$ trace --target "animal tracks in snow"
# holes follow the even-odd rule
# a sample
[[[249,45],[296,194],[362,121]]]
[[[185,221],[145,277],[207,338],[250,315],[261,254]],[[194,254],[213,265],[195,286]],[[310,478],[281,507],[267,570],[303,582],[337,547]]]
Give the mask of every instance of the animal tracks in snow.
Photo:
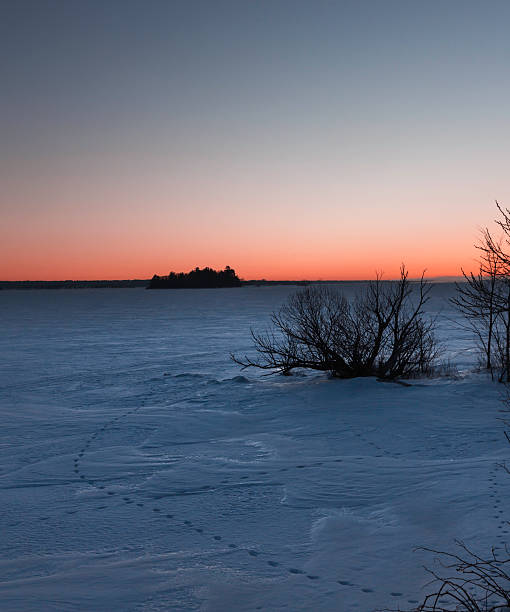
[[[101,484],[99,478],[89,478],[81,465],[88,452],[100,442],[102,436],[112,427],[118,428],[120,421],[138,411],[146,404],[144,399],[139,406],[114,417],[91,434],[79,450],[73,461],[73,470],[80,482],[94,486],[105,495],[104,500],[112,500],[114,506],[104,503],[95,506],[95,511],[102,512],[111,507],[117,507],[119,502],[127,506],[132,505],[139,510],[150,509],[153,516],[165,521],[170,521],[177,527],[189,529],[201,537],[209,538],[213,542],[225,545],[231,552],[243,552],[255,560],[261,561],[268,567],[277,571],[282,575],[286,574],[293,577],[311,582],[332,581],[314,573],[309,573],[298,567],[285,567],[284,563],[274,559],[274,553],[266,552],[245,547],[240,543],[225,541],[224,536],[212,532],[204,526],[197,525],[190,519],[180,520],[176,514],[168,512],[162,505],[154,506],[146,502],[138,501],[131,496],[109,488],[106,484]],[[246,473],[233,475],[220,481],[220,486],[245,486],[242,484],[273,477],[277,473],[293,473],[297,476],[302,471],[309,475],[310,470],[329,464],[340,464],[344,462],[343,458],[334,457],[323,461],[302,462],[270,470],[250,470]],[[368,586],[361,585],[347,580],[338,579],[333,581],[340,586],[353,588],[362,593],[375,593],[374,589]],[[392,455],[375,443],[367,440],[363,434],[358,432],[357,437],[381,454],[375,456]],[[208,484],[195,489],[197,493],[206,494],[218,488]],[[394,597],[402,595],[396,591],[390,594]],[[394,453],[395,458],[401,453]],[[73,513],[80,512],[76,509]]]
[[[95,487],[104,494],[104,501],[110,503],[100,503],[93,508],[98,512],[104,512],[121,504],[132,507],[139,511],[149,510],[154,520],[169,521],[175,528],[188,529],[199,537],[206,538],[234,554],[243,553],[258,563],[262,563],[282,577],[286,576],[311,583],[334,582],[340,590],[347,589],[368,595],[378,592],[371,585],[344,577],[334,578],[316,573],[310,573],[298,567],[289,566],[276,559],[273,551],[256,550],[238,542],[229,541],[228,537],[213,532],[208,525],[197,525],[192,519],[180,517],[164,504],[153,505],[149,502],[140,501],[134,496],[111,488],[98,477],[89,477],[82,465],[86,459],[87,453],[93,451],[107,431],[111,429],[117,430],[123,419],[138,412],[146,404],[144,399],[139,406],[114,417],[91,434],[78,450],[73,460],[72,469],[78,481]],[[371,439],[371,432],[359,431],[353,434],[365,447],[369,453],[362,456],[333,457],[311,462],[302,461],[280,467],[276,466],[266,470],[248,469],[244,472],[233,474],[220,480],[217,486],[207,484],[193,488],[194,493],[203,495],[216,491],[222,487],[241,487],[250,486],[255,482],[278,484],[272,481],[276,474],[288,475],[288,478],[309,478],[314,469],[329,465],[338,465],[348,461],[359,461],[370,457],[402,460],[403,453],[395,449],[389,450],[381,445],[377,439]],[[499,522],[498,527],[500,534],[499,545],[507,546],[508,523],[503,519],[497,474],[498,467],[494,466],[490,471],[488,477],[494,514],[493,518]],[[418,603],[417,599],[411,599],[402,592],[397,590],[389,591],[380,595],[393,598],[412,604]],[[80,510],[71,510],[68,514],[76,514]],[[421,449],[413,449],[410,453],[418,453]],[[176,492],[181,495],[186,493]]]

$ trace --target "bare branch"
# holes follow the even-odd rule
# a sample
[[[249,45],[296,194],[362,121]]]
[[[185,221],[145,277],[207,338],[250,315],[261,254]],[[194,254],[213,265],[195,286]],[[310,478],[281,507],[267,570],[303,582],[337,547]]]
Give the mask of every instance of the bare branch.
[[[287,375],[295,368],[305,368],[328,372],[337,377],[376,376],[383,379],[392,379],[430,373],[432,364],[439,352],[434,336],[434,321],[424,317],[423,307],[428,300],[431,287],[422,276],[418,284],[409,281],[407,269],[402,264],[399,281],[383,281],[381,274],[350,302],[335,289],[326,286],[312,286],[295,293],[283,307],[271,316],[272,328],[262,333],[251,331],[257,358],[232,356],[233,360],[244,368],[253,367]]]

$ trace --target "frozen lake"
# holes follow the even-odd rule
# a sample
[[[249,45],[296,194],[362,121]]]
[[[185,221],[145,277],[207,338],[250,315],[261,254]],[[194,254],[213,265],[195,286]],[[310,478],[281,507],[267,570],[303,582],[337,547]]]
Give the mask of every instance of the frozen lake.
[[[340,381],[317,375],[266,378],[253,371],[242,372],[229,358],[229,353],[250,351],[249,326],[261,327],[295,288],[286,286],[214,290],[149,291],[134,289],[0,292],[0,534],[0,609],[4,611],[64,611],[260,610],[369,611],[385,608],[410,608],[423,597],[427,576],[421,566],[432,563],[430,556],[412,549],[419,545],[452,549],[455,537],[483,552],[510,542],[508,476],[499,465],[510,453],[502,431],[502,387],[473,372],[476,360],[469,334],[458,327],[447,300],[453,286],[438,285],[429,306],[439,317],[439,334],[460,371],[459,377],[420,381],[408,387],[365,379]]]

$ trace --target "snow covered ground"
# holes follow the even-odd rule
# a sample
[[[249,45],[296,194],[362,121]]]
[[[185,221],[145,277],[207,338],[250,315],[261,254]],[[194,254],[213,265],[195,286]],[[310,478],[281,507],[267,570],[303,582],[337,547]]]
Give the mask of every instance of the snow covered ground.
[[[17,611],[295,610],[367,612],[388,607],[406,609],[422,598],[427,577],[421,565],[433,562],[430,556],[412,549],[418,545],[452,549],[456,537],[482,552],[510,543],[508,477],[499,464],[510,455],[500,418],[504,416],[501,387],[472,372],[475,362],[469,335],[457,327],[445,297],[452,294],[452,285],[438,285],[430,307],[440,313],[440,334],[462,374],[458,377],[416,382],[410,388],[369,379],[342,381],[311,373],[304,376],[263,378],[257,372],[242,372],[229,359],[229,352],[250,351],[249,326],[261,326],[295,287],[271,287],[194,291],[103,290],[0,292],[0,610]]]

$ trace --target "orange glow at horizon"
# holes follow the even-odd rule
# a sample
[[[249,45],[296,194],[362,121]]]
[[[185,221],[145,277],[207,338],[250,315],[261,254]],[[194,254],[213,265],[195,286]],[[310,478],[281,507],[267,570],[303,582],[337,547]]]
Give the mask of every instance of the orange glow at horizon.
[[[352,2],[295,3],[287,2],[118,3],[113,22],[110,3],[60,3],[50,12],[44,2],[10,3],[3,13],[3,91],[0,113],[0,183],[0,280],[141,279],[208,266],[218,269],[230,264],[243,279],[294,280],[354,280],[374,278],[376,271],[395,279],[403,262],[412,277],[454,276],[477,268],[475,244],[481,227],[494,228],[495,199],[510,208],[508,161],[510,81],[508,75],[510,3],[467,3],[461,12],[457,3],[400,2]]]
[[[235,269],[239,277],[244,279],[289,280],[363,280],[375,278],[376,273],[382,273],[384,278],[391,279],[397,277],[401,263],[406,265],[411,278],[420,276],[424,270],[426,277],[459,276],[462,269],[476,270],[477,252],[471,239],[462,237],[454,242],[445,235],[441,240],[425,238],[401,241],[393,239],[386,244],[377,244],[373,239],[370,247],[363,245],[356,246],[355,241],[344,239],[343,247],[319,238],[315,241],[301,244],[301,239],[280,239],[280,244],[271,246],[256,243],[242,245],[242,236],[234,244],[218,240],[213,244],[200,244],[200,240],[186,249],[176,242],[177,236],[172,237],[170,249],[164,241],[153,240],[139,230],[135,240],[121,237],[115,242],[106,238],[86,242],[64,238],[48,247],[41,238],[33,237],[32,249],[19,252],[14,242],[0,264],[0,280],[43,280],[146,279],[154,274],[165,275],[171,272],[187,272],[197,266],[219,269],[229,265]],[[34,257],[39,252],[45,256]]]
[[[297,171],[290,176],[251,177],[230,168],[220,180],[209,168],[203,168],[201,184],[194,184],[184,176],[169,179],[161,172],[144,181],[128,172],[106,177],[101,174],[98,161],[94,160],[87,176],[81,177],[70,166],[67,173],[46,173],[29,184],[13,171],[4,183],[9,205],[2,218],[4,231],[0,261],[0,280],[53,280],[140,279],[207,266],[218,269],[230,264],[243,279],[292,280],[360,280],[374,278],[376,272],[383,272],[385,278],[395,278],[403,262],[413,278],[426,271],[426,277],[459,276],[462,269],[476,270],[477,252],[473,245],[478,241],[480,227],[491,224],[497,213],[494,203],[486,197],[490,185],[483,182],[459,187],[457,178],[422,185],[411,198],[412,185],[420,179],[416,170],[404,180],[382,181],[381,170],[373,186],[360,176],[348,186],[337,185],[333,177],[317,182],[316,176],[301,176]],[[501,202],[510,202],[510,194],[501,193]]]
[[[385,278],[395,278],[403,262],[412,277],[418,277],[426,269],[426,277],[459,276],[462,268],[474,271],[478,254],[473,245],[478,241],[480,227],[491,224],[497,212],[491,201],[481,206],[483,187],[477,192],[440,195],[430,191],[412,199],[396,188],[394,198],[389,193],[366,196],[361,186],[358,193],[346,193],[331,188],[320,193],[303,190],[291,183],[278,190],[270,186],[257,192],[249,185],[243,188],[208,184],[197,192],[168,189],[168,201],[159,193],[127,183],[120,188],[97,184],[93,189],[77,184],[62,183],[35,188],[33,192],[21,193],[25,200],[52,203],[32,211],[21,220],[16,215],[16,200],[4,220],[5,233],[0,260],[0,280],[49,280],[140,279],[207,266],[218,269],[230,264],[243,279],[292,280],[360,280],[374,278],[376,272],[382,272]],[[354,202],[338,207],[336,201],[350,201]]]

